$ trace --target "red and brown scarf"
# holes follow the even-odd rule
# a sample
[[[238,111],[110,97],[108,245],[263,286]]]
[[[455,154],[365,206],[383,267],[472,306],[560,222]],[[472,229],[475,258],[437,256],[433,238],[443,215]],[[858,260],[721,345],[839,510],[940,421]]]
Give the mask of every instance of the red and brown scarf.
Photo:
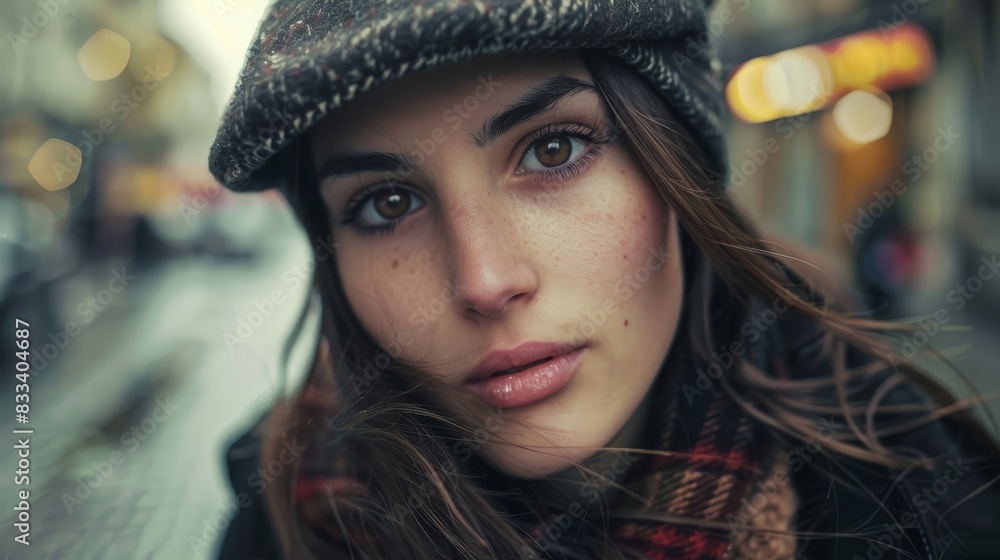
[[[667,456],[649,456],[633,467],[627,487],[644,500],[632,500],[627,509],[637,511],[645,520],[618,522],[612,531],[616,544],[657,560],[692,559],[702,560],[748,558],[789,559],[795,556],[795,538],[781,532],[794,530],[793,519],[797,501],[784,463],[775,460],[779,455],[777,445],[761,426],[752,420],[706,371],[717,372],[698,365],[687,355],[689,348],[674,348],[680,354],[678,362],[688,364],[680,369],[683,373],[668,379],[659,395],[666,401],[653,409],[662,411],[662,435],[658,448],[672,452]],[[780,356],[767,345],[763,343],[752,345],[746,359],[760,367],[781,369]]]

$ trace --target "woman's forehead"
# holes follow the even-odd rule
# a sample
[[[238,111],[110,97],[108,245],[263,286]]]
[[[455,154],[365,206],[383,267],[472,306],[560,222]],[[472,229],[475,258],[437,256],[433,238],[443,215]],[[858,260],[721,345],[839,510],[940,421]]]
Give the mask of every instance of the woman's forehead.
[[[565,76],[588,82],[593,82],[579,56],[573,49],[484,56],[467,61],[438,67],[383,84],[359,95],[343,107],[333,112],[314,126],[310,132],[312,138],[328,145],[346,146],[375,137],[386,131],[411,129],[415,126],[430,131],[438,127],[451,128],[461,119],[467,129],[490,113],[519,99],[527,92],[556,76]]]

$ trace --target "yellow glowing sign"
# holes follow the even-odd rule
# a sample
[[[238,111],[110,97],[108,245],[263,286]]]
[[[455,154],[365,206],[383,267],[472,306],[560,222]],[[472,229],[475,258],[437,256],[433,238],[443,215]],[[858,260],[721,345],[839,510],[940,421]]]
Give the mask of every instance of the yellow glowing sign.
[[[819,45],[802,47],[750,60],[737,69],[726,88],[726,96],[733,113],[741,119],[754,124],[818,110],[827,106],[853,91],[875,88],[886,90],[909,86],[926,80],[933,71],[934,57],[929,38],[923,29],[913,24],[906,24],[890,31],[865,31]]]

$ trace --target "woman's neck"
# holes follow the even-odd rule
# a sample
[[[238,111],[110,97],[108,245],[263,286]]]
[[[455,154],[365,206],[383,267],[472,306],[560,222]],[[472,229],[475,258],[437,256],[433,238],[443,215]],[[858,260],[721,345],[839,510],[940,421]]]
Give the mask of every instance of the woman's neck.
[[[620,492],[616,486],[624,481],[624,474],[640,455],[626,451],[601,451],[582,463],[589,471],[574,466],[532,483],[532,488],[540,501],[557,509],[570,512],[587,512],[590,516],[606,508]],[[652,442],[644,441],[652,394],[651,390],[625,425],[605,447],[612,449],[623,449],[648,448]]]

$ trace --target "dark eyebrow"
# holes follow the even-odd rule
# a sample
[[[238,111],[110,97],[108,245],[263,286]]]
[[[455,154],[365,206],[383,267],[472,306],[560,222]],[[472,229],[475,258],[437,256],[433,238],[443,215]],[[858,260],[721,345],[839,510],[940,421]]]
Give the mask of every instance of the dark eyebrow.
[[[347,175],[368,172],[391,172],[408,173],[415,172],[418,166],[412,156],[405,154],[382,152],[349,152],[330,154],[324,162],[318,174],[319,182],[334,175]]]
[[[550,78],[533,87],[513,104],[489,118],[477,133],[470,133],[476,145],[482,149],[519,124],[548,111],[559,101],[580,91],[596,91],[595,86],[588,82],[567,76],[561,75]],[[408,154],[367,151],[363,152],[341,152],[329,154],[318,172],[319,182],[331,176],[357,174],[367,172],[382,172],[415,173],[419,166],[414,158]]]
[[[588,82],[567,76],[562,75],[551,78],[536,86],[531,87],[529,93],[525,94],[512,105],[488,119],[479,132],[471,134],[477,146],[485,147],[519,124],[538,115],[550,110],[559,100],[581,91],[596,91],[595,86]]]

